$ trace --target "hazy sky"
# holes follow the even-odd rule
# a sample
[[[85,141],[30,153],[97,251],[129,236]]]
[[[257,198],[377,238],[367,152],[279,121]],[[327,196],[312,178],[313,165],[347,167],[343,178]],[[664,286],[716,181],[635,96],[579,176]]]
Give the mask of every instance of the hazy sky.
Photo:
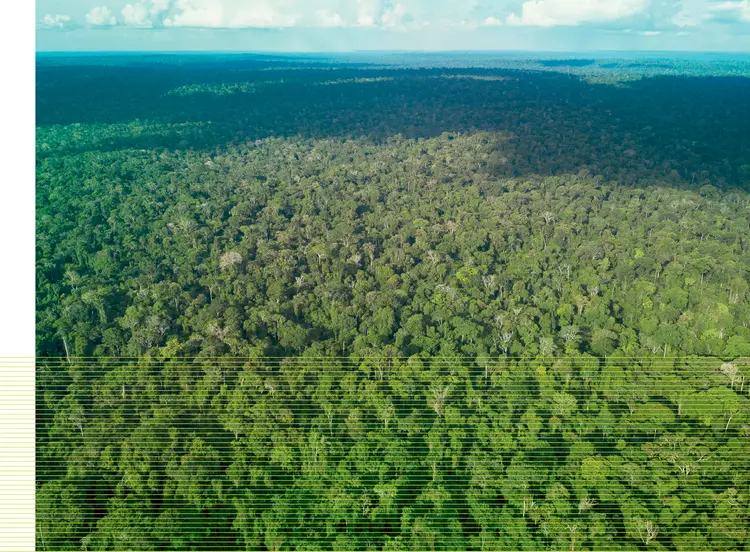
[[[750,51],[750,0],[129,0],[37,0],[37,51],[104,50],[212,50],[277,51],[427,50],[560,50],[575,51],[612,49]]]

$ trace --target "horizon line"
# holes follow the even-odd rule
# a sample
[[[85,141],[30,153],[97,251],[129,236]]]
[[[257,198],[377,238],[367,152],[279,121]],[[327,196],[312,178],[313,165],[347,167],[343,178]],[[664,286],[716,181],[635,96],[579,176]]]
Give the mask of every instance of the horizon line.
[[[623,48],[624,49],[561,49],[557,50],[543,49],[449,49],[442,50],[432,49],[364,49],[342,50],[253,50],[231,49],[193,49],[159,50],[154,49],[142,50],[129,49],[113,50],[108,49],[55,50],[35,50],[35,55],[136,55],[149,54],[153,55],[194,54],[277,55],[281,56],[302,55],[383,54],[502,54],[512,53],[555,54],[584,54],[607,53],[671,54],[734,55],[750,56],[750,51],[669,49],[665,50]]]

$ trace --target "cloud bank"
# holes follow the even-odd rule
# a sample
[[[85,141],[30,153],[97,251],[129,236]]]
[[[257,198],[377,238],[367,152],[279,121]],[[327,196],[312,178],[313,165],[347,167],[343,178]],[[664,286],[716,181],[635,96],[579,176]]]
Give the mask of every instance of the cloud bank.
[[[74,44],[72,35],[79,36],[88,29],[111,30],[113,36],[138,30],[154,30],[153,39],[158,48],[172,40],[168,37],[195,31],[221,33],[227,30],[290,30],[284,35],[289,47],[315,50],[321,41],[309,33],[325,33],[325,41],[337,49],[358,48],[453,49],[472,41],[464,37],[476,36],[475,44],[482,48],[525,48],[519,44],[538,43],[557,49],[573,49],[580,46],[618,49],[639,48],[636,37],[643,37],[642,47],[670,49],[670,40],[680,49],[700,48],[683,37],[698,36],[725,51],[736,50],[735,43],[747,44],[750,39],[750,0],[37,0],[37,10],[45,15],[36,23],[43,36],[52,36],[55,31],[73,31],[66,44]],[[571,30],[562,43],[551,39],[566,29]],[[189,49],[211,49],[211,45],[191,44]],[[631,37],[614,43],[613,36]],[[368,38],[368,33],[380,34],[380,39]],[[121,39],[112,38],[113,46]]]
[[[508,17],[508,24],[515,25],[526,25],[546,27],[559,26],[575,26],[588,23],[609,22],[635,15],[644,11],[646,7],[646,0],[529,0],[523,3],[520,15],[512,14]]]
[[[71,18],[69,15],[61,14],[47,14],[38,23],[38,27],[44,29],[64,29],[70,26]]]
[[[118,23],[116,18],[110,11],[108,7],[104,6],[92,8],[86,16],[85,20],[88,25],[96,27],[103,27],[114,26]]]
[[[750,0],[578,0],[131,0],[127,3],[89,6],[81,24],[92,27],[175,28],[241,29],[246,28],[376,28],[391,30],[411,30],[430,27],[463,27],[468,28],[513,26],[556,27],[610,25],[622,21],[629,21],[624,27],[632,26],[634,17],[661,27],[643,30],[665,30],[670,26],[677,30],[707,23],[745,25],[750,22]],[[66,28],[77,23],[68,15],[49,13],[38,23],[41,28],[54,29]],[[87,0],[56,0],[55,7],[80,5]]]

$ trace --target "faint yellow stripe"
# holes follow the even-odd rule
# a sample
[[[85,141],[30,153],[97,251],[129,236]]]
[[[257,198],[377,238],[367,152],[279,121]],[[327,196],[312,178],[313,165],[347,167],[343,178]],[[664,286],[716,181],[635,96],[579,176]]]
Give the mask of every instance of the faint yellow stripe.
[[[35,421],[34,417],[35,395],[35,382],[34,359],[24,359],[14,358],[11,371],[5,362],[0,363],[0,422],[2,426],[0,433],[0,529],[0,552],[23,552],[35,550]]]

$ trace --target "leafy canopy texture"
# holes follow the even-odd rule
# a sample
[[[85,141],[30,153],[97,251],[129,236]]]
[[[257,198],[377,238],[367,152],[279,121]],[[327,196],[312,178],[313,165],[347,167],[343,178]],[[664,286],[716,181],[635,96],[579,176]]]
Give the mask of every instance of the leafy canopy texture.
[[[634,69],[582,79],[566,73],[564,60],[543,73],[485,68],[414,69],[249,59],[108,60],[40,61],[37,83],[37,317],[38,375],[37,544],[40,550],[405,550],[747,549],[750,545],[750,381],[750,195],[750,106],[746,79],[666,76],[631,79]]]

